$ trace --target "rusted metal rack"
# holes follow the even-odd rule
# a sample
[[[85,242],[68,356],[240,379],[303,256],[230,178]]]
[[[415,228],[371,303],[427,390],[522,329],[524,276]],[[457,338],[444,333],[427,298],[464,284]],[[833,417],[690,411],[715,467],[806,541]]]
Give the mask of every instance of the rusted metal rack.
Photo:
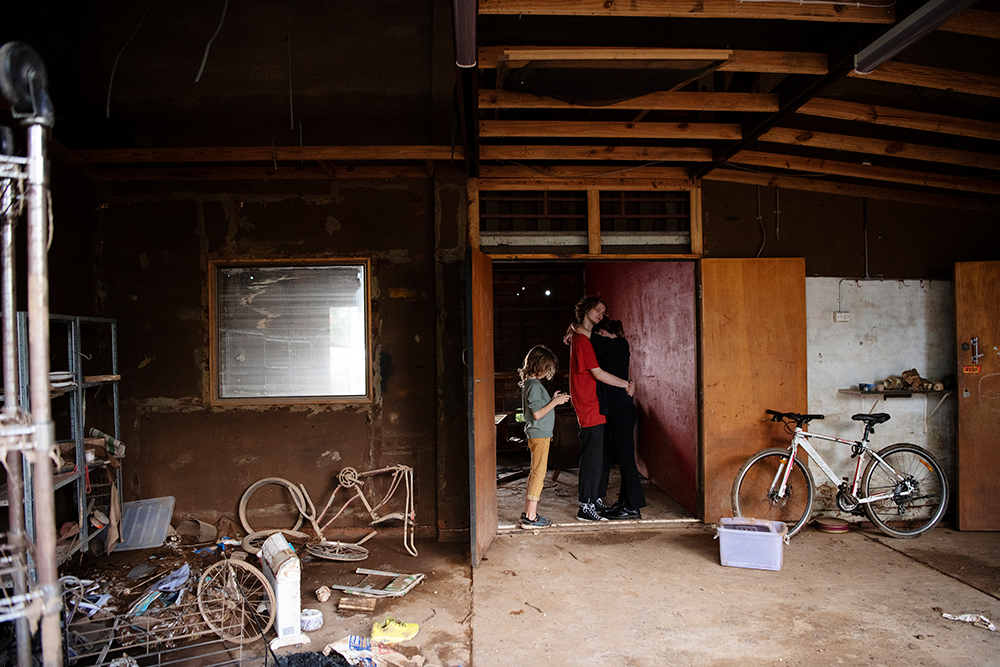
[[[29,616],[40,623],[42,667],[56,667],[62,664],[60,617],[61,600],[56,559],[56,539],[52,465],[55,443],[49,396],[49,329],[47,252],[52,220],[46,156],[46,144],[55,116],[47,91],[47,75],[41,57],[28,44],[9,42],[0,47],[0,90],[8,103],[12,117],[20,123],[26,134],[26,157],[15,156],[13,130],[0,127],[0,205],[2,209],[2,332],[4,397],[3,418],[0,429],[0,454],[6,467],[9,529],[5,551],[11,595],[5,597],[5,612],[16,623],[18,667],[29,667],[33,662]],[[27,348],[33,410],[29,417],[22,409],[18,388],[19,363],[17,351],[14,228],[22,213],[27,219]],[[23,503],[24,470],[30,471],[35,500],[33,504],[33,543],[27,536]]]
[[[252,656],[247,643],[239,640],[241,629],[235,617],[230,617],[219,629],[237,641],[225,640],[205,622],[196,600],[188,593],[189,601],[163,609],[136,615],[100,615],[95,619],[84,613],[74,613],[74,602],[66,601],[67,613],[73,617],[66,626],[67,658],[70,664],[90,665],[133,664],[125,656],[141,667],[181,664],[211,667],[243,663]],[[265,644],[261,641],[259,653]]]

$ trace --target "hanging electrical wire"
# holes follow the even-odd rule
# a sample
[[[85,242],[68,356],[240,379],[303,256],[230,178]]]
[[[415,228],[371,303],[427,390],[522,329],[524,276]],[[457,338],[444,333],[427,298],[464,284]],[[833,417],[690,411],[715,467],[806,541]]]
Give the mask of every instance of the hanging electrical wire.
[[[118,61],[124,51],[135,36],[144,19],[156,0],[151,0],[145,11],[137,24],[132,34],[116,57],[112,69],[109,83],[106,107],[106,118],[110,118],[110,108],[112,87],[115,73]]]
[[[195,80],[195,84],[199,82],[207,62],[208,55],[212,44],[220,32],[227,13],[228,4],[228,0],[225,0],[221,17],[219,23],[215,32],[207,44],[205,50],[202,62]]]

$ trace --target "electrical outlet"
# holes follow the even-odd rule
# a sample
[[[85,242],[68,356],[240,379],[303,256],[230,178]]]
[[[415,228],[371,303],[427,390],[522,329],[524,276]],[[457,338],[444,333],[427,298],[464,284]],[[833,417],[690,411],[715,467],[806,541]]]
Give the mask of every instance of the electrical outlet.
[[[834,312],[834,322],[850,322],[851,317],[849,312]]]

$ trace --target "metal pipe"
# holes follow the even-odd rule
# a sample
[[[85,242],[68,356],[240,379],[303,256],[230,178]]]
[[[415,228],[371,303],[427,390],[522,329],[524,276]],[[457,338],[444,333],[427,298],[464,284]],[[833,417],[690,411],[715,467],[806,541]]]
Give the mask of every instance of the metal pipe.
[[[19,364],[17,350],[16,309],[15,227],[17,218],[13,189],[14,181],[10,178],[2,178],[0,182],[0,209],[4,214],[1,243],[2,249],[2,333],[4,416],[8,423],[14,423],[21,414],[19,383]],[[18,548],[26,543],[23,497],[24,493],[22,452],[18,449],[8,452],[6,459],[8,506],[8,542]],[[30,623],[26,617],[21,617],[16,620],[18,667],[30,667],[32,663]],[[26,571],[15,567],[12,573],[15,595],[25,596],[28,591]]]
[[[3,367],[4,412],[9,417],[15,417],[20,408],[18,385],[18,367],[16,329],[15,259],[14,242],[14,227],[16,221],[14,211],[13,180],[9,178],[0,179],[1,192],[0,205],[4,213],[2,236],[3,253],[2,282],[3,356]]]
[[[456,65],[460,68],[475,68],[477,64],[476,22],[477,4],[475,0],[453,0],[453,6],[455,30],[456,54]]]
[[[29,373],[31,413],[35,431],[33,482],[35,500],[37,577],[43,604],[41,627],[43,667],[57,667],[62,664],[62,647],[60,626],[61,594],[57,570],[53,474],[51,454],[55,448],[54,427],[51,416],[49,371],[49,305],[47,257],[49,209],[48,202],[48,177],[45,159],[45,128],[36,122],[27,125],[28,136],[27,193],[28,215],[28,297]]]

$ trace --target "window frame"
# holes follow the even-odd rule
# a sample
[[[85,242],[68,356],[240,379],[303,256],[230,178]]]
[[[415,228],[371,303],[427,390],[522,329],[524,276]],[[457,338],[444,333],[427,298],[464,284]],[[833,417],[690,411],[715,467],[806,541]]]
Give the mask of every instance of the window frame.
[[[372,310],[371,287],[371,258],[349,258],[340,257],[312,259],[230,259],[208,260],[209,367],[210,405],[285,405],[318,404],[364,404],[373,402],[374,356],[371,332]],[[221,371],[220,348],[220,325],[219,282],[222,270],[233,267],[268,267],[272,268],[317,266],[321,267],[361,265],[364,273],[363,284],[366,394],[335,396],[292,396],[220,397],[220,375]]]

